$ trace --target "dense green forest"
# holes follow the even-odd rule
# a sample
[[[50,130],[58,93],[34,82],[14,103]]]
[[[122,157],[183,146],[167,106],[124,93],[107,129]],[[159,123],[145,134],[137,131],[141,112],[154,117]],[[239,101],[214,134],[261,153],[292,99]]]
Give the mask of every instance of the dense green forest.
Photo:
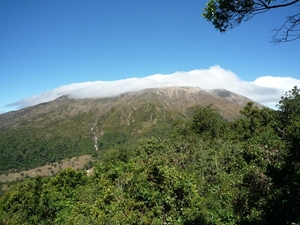
[[[67,169],[52,177],[38,177],[26,180],[13,186],[0,197],[0,224],[208,224],[212,225],[231,224],[300,224],[300,89],[295,87],[281,98],[277,110],[266,108],[260,109],[249,102],[241,112],[242,118],[230,122],[221,117],[217,110],[210,106],[197,109],[189,120],[176,121],[170,134],[164,138],[155,137],[141,138],[137,144],[119,146],[114,146],[102,156],[94,166],[94,173],[88,177],[85,171]],[[126,140],[127,136],[119,135],[120,143]]]

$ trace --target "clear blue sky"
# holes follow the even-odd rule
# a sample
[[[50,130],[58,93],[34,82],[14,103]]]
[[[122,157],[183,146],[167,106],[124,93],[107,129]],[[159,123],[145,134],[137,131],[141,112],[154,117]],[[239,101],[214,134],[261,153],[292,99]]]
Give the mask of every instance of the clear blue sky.
[[[0,112],[12,110],[4,106],[21,99],[39,94],[66,84],[90,81],[110,81],[135,77],[143,77],[155,74],[169,74],[179,71],[188,71],[198,69],[207,69],[212,66],[217,65],[236,74],[242,81],[253,81],[260,76],[272,76],[300,78],[300,40],[284,44],[273,46],[269,41],[272,34],[271,30],[281,25],[290,10],[284,9],[259,15],[248,22],[224,34],[220,34],[201,16],[206,0],[192,0],[188,1],[178,0],[86,0],[53,0],[49,1],[31,0],[1,0],[0,5],[0,26],[1,30],[0,41]]]

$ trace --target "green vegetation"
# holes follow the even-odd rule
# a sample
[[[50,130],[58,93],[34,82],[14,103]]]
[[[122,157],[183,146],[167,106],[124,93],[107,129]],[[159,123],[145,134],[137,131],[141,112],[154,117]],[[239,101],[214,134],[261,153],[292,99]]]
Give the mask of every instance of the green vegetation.
[[[161,138],[157,137],[139,138],[139,141],[126,145],[115,145],[103,154],[98,162],[87,162],[87,169],[94,165],[94,173],[88,177],[85,171],[68,169],[63,171],[52,177],[38,177],[15,184],[0,197],[0,223],[5,224],[205,224],[210,225],[237,224],[241,225],[254,224],[300,224],[300,157],[299,153],[300,139],[300,89],[295,87],[281,98],[276,111],[266,108],[260,109],[251,103],[247,104],[241,112],[243,117],[230,122],[222,118],[217,110],[210,106],[197,109],[189,120],[178,120],[174,123],[172,131],[169,135]],[[115,140],[121,143],[129,137],[120,132],[112,134]]]
[[[0,160],[0,174],[22,171],[53,163],[68,158],[89,154],[96,156],[115,146],[120,146],[136,142],[140,137],[147,136],[165,136],[172,127],[170,121],[175,116],[169,112],[164,115],[171,119],[157,121],[156,126],[152,126],[152,122],[148,121],[151,115],[152,106],[150,109],[140,110],[141,115],[132,115],[136,121],[127,122],[120,112],[125,113],[120,109],[114,109],[96,119],[92,118],[98,113],[95,110],[88,113],[81,113],[76,116],[65,119],[52,119],[46,118],[28,123],[23,121],[14,128],[6,127],[0,129],[0,151],[1,155]],[[98,138],[97,146],[100,151],[95,151],[95,144],[93,131]],[[155,120],[155,114],[151,116]],[[98,121],[94,125],[92,121]],[[131,114],[138,114],[138,111]],[[95,127],[92,132],[91,127]],[[146,108],[143,104],[141,107]]]
[[[290,8],[299,6],[299,0],[286,0],[282,1],[276,0],[241,0],[237,1],[227,0],[209,0],[206,5],[204,9],[203,17],[213,24],[214,27],[221,32],[225,32],[230,29],[234,28],[240,24],[241,22],[250,20],[253,17],[259,14],[268,12],[269,10],[273,10],[277,9],[290,7]],[[274,43],[277,43],[293,41],[300,38],[299,27],[300,15],[297,11],[295,14],[292,10],[288,14],[284,23],[276,29],[272,38]]]
[[[1,132],[1,137],[0,144],[1,154],[0,163],[1,173],[25,170],[40,166],[74,156],[78,155],[91,154],[93,146],[89,139],[80,137],[72,139],[71,137],[65,136],[60,136],[56,135],[48,138],[41,138],[41,134],[32,132],[29,136],[27,131],[22,129],[15,131]]]

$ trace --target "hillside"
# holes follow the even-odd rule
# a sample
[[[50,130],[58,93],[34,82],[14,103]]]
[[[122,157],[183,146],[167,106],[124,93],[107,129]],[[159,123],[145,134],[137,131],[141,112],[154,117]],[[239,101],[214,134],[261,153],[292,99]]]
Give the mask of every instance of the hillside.
[[[251,100],[241,96],[222,89],[208,91],[191,87],[174,87],[168,88],[147,89],[139,92],[133,92],[114,97],[101,99],[70,99],[65,95],[53,101],[0,115],[0,133],[1,137],[0,144],[1,153],[0,166],[0,173],[4,173],[29,169],[67,158],[87,154],[97,154],[99,150],[106,150],[116,145],[120,145],[132,142],[140,136],[152,136],[163,137],[171,128],[175,120],[188,118],[196,107],[212,104],[225,119],[232,120],[240,116],[239,112],[246,103]]]
[[[11,126],[1,127],[8,132],[1,134],[2,156],[1,160],[9,155],[8,146],[15,145],[10,150],[15,152],[7,160],[13,158],[18,165],[33,166],[33,162],[38,163],[89,151],[97,156],[92,158],[88,155],[61,160],[41,167],[14,174],[17,178],[23,175],[24,180],[11,183],[0,184],[0,224],[174,224],[235,225],[258,224],[300,224],[300,182],[299,137],[300,89],[295,87],[279,101],[279,110],[274,110],[264,107],[260,108],[249,101],[241,111],[242,116],[233,121],[225,120],[216,109],[221,106],[216,103],[235,104],[228,111],[222,110],[223,116],[233,112],[245,99],[223,90],[215,90],[204,93],[191,88],[154,89],[136,93],[129,93],[112,99],[70,100],[65,97],[46,104],[48,113],[43,116],[36,110],[34,119],[29,113],[26,118],[32,118],[31,122],[25,126],[25,115]],[[214,106],[197,107],[201,102],[199,96],[214,103]],[[11,174],[1,174],[0,179],[8,180]],[[50,111],[51,105],[59,102],[61,106]],[[85,170],[73,170],[81,165]],[[34,173],[39,176],[30,178]],[[82,108],[84,104],[90,105]]]

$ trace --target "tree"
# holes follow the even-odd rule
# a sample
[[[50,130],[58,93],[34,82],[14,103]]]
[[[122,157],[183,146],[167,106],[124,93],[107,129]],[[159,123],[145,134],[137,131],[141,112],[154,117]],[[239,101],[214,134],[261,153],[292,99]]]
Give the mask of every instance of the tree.
[[[281,127],[279,129],[282,133],[284,139],[287,140],[290,145],[290,156],[292,161],[300,161],[300,153],[299,151],[300,139],[300,90],[296,85],[293,89],[285,93],[285,96],[282,96],[279,102],[278,106],[280,113],[280,123]],[[300,170],[300,162],[299,164],[299,172]]]
[[[252,102],[248,102],[246,105],[240,112],[244,117],[239,119],[235,120],[233,124],[233,130],[235,134],[234,138],[237,138],[242,141],[242,140],[246,140],[252,137],[255,133],[259,133],[267,129],[268,126],[274,127],[276,125],[275,116],[275,111],[265,107],[261,109]]]
[[[282,119],[286,126],[291,124],[293,120],[299,116],[300,112],[300,89],[296,86],[294,86],[293,89],[285,93],[285,96],[282,96],[280,102],[279,100],[279,104],[277,105],[279,109],[282,113],[283,117]]]
[[[281,0],[283,1],[275,0],[235,0],[237,1],[229,0],[209,0],[206,5],[204,9],[203,17],[213,24],[214,27],[222,33],[234,28],[244,21],[247,21],[253,17],[259,14],[264,13],[272,9],[275,9],[287,7],[295,5],[300,2],[300,0]],[[272,42],[276,43],[287,42],[295,40],[300,38],[299,26],[300,24],[300,12],[293,14],[287,16],[285,22],[277,29],[275,29],[275,33],[272,38]]]
[[[194,132],[202,135],[202,137],[206,137],[210,139],[213,138],[223,138],[223,136],[225,136],[224,130],[226,129],[225,126],[225,122],[224,118],[220,115],[218,111],[211,106],[213,105],[209,105],[205,107],[201,107],[195,111],[192,121],[191,130],[195,131]]]
[[[278,105],[278,110],[273,113],[267,114],[265,109],[257,110],[247,106],[243,109],[242,113],[253,122],[247,123],[252,125],[243,127],[249,130],[254,124],[255,130],[250,132],[250,136],[245,142],[243,153],[244,159],[248,165],[246,170],[243,174],[243,182],[241,186],[240,198],[237,202],[237,209],[242,218],[242,224],[300,224],[300,155],[299,150],[300,140],[299,136],[300,124],[300,90],[295,86],[292,90],[288,91],[281,99]],[[240,204],[241,202],[247,204]]]

